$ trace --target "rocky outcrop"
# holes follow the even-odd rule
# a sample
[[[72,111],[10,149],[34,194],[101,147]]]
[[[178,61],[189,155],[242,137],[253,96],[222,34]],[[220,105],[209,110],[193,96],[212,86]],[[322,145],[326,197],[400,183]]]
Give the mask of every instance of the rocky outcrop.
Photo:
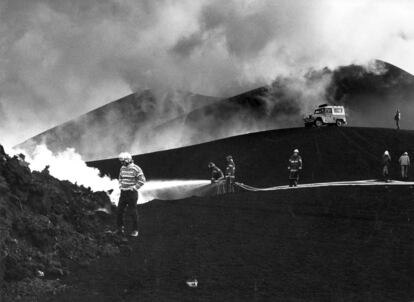
[[[66,181],[60,181],[49,174],[47,169],[42,172],[31,172],[26,162],[18,156],[12,157],[8,156],[0,145],[0,286],[4,301],[14,300],[29,301],[34,294],[50,290],[54,291],[62,287],[58,282],[50,282],[70,273],[71,266],[76,265],[86,266],[93,260],[102,256],[113,255],[119,251],[114,238],[111,232],[104,232],[111,227],[111,216],[98,209],[111,209],[110,200],[104,192],[95,193],[88,188],[76,185]]]

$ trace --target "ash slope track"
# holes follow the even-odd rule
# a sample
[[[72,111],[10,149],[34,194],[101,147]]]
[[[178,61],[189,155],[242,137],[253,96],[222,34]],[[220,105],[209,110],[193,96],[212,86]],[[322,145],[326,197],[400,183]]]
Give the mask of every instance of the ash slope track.
[[[88,269],[80,269],[64,280],[70,287],[68,291],[58,296],[44,297],[46,301],[244,301],[412,301],[414,297],[413,281],[414,217],[413,190],[406,187],[356,187],[320,188],[237,194],[212,198],[193,198],[177,201],[154,201],[140,206],[140,238],[131,241],[120,257],[101,260]],[[185,280],[196,277],[199,283],[198,289],[186,287]]]
[[[307,129],[303,128],[278,130],[256,133],[234,137],[189,147],[135,156],[134,160],[142,167],[149,179],[209,179],[209,172],[207,168],[208,161],[214,161],[219,167],[224,168],[226,154],[233,154],[237,167],[237,181],[249,185],[257,187],[269,187],[287,184],[287,162],[293,148],[299,148],[304,162],[304,168],[301,177],[301,183],[309,183],[343,181],[348,181],[380,178],[381,174],[380,162],[382,154],[387,148],[390,152],[393,160],[393,165],[391,169],[391,177],[396,180],[399,176],[398,158],[405,150],[414,156],[414,131],[372,128],[330,127]],[[119,163],[117,159],[90,162],[89,165],[100,169],[103,173],[117,178],[119,170]]]

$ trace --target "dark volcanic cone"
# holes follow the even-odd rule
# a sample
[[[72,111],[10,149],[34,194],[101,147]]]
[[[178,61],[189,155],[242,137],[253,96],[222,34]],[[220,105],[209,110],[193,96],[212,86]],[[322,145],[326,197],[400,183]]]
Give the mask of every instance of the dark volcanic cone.
[[[177,91],[156,91],[146,90],[140,93],[135,93],[101,107],[77,118],[42,133],[24,142],[16,147],[32,152],[37,145],[43,143],[52,151],[57,152],[62,151],[69,147],[74,148],[87,160],[112,157],[126,150],[139,150],[147,148],[148,143],[140,146],[138,135],[149,132],[153,135],[152,128],[178,115],[186,114],[196,108],[218,101],[216,98]]]

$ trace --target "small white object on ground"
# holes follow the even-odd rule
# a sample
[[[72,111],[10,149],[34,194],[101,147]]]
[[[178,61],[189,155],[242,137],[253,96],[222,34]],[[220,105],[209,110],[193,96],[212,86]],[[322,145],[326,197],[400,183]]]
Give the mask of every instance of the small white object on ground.
[[[186,282],[188,286],[194,288],[198,286],[198,282],[197,279],[192,279],[194,280],[189,280]]]
[[[44,277],[44,272],[40,270],[36,270],[38,271],[36,272],[38,277]]]

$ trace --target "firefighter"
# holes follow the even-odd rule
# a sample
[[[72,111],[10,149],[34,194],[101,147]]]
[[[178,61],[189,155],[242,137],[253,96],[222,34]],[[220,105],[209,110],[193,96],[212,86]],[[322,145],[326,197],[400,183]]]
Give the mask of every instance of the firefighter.
[[[142,169],[133,162],[131,154],[124,152],[119,155],[119,159],[122,165],[120,170],[119,179],[120,188],[121,192],[118,205],[117,216],[117,220],[118,234],[124,235],[124,212],[126,207],[128,207],[129,212],[132,218],[133,230],[130,234],[131,236],[136,237],[138,236],[138,214],[137,209],[138,195],[138,191],[144,184],[146,180],[144,175]]]
[[[385,182],[388,182],[389,180],[388,175],[389,177],[389,170],[391,163],[391,158],[388,150],[386,150],[383,155],[382,158],[382,170],[383,178]]]
[[[234,185],[235,183],[235,173],[236,167],[232,156],[230,155],[229,154],[226,158],[227,162],[226,173],[225,177],[226,181],[226,193],[234,193],[235,191]]]
[[[224,175],[220,168],[219,168],[212,162],[210,162],[208,166],[210,168],[211,172],[211,182],[212,184],[216,184],[216,189],[215,194],[218,195],[224,194],[226,191],[226,184]]]
[[[289,164],[288,168],[289,172],[289,187],[296,187],[298,183],[299,177],[299,173],[302,169],[302,159],[300,155],[299,154],[299,149],[294,149],[293,153],[289,159]]]
[[[401,114],[398,108],[394,117],[394,118],[396,125],[398,131],[400,128],[400,124]]]
[[[210,162],[208,166],[211,171],[211,183],[215,183],[220,181],[220,180],[224,179],[224,175],[220,168],[219,168],[212,162]]]
[[[408,171],[410,164],[410,159],[408,153],[409,152],[404,152],[399,159],[399,163],[401,167],[401,172],[402,180],[408,180]]]

